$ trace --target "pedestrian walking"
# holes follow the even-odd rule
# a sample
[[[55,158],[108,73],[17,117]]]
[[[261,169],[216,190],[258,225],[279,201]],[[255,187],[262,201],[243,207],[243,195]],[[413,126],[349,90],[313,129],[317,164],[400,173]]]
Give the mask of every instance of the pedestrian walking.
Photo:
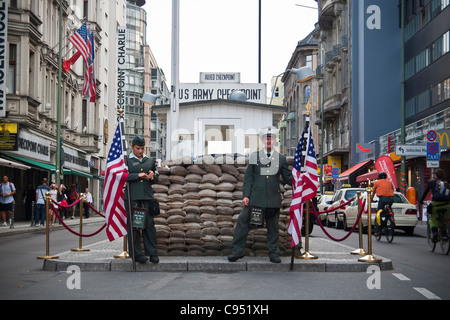
[[[58,186],[54,183],[52,183],[51,186],[50,195],[52,200],[57,203]],[[53,210],[52,209],[49,210],[50,220],[50,225],[53,226],[56,218],[56,216]],[[51,208],[51,206],[49,207]]]
[[[42,228],[45,224],[46,214],[46,193],[51,191],[50,187],[47,185],[48,183],[47,177],[42,180],[42,184],[37,187],[36,192],[36,205],[35,222],[35,226],[42,226]],[[40,220],[40,225],[39,223]]]
[[[89,218],[90,214],[89,208],[90,210],[90,205],[92,205],[93,201],[92,194],[90,193],[88,187],[87,189],[86,187],[85,192],[83,195],[83,199],[84,203],[83,204],[84,214],[85,218]]]
[[[13,183],[9,182],[9,178],[5,175],[3,178],[3,181],[1,185],[0,202],[0,210],[3,221],[2,226],[11,225],[12,221],[13,208],[14,202],[14,196],[16,193],[16,189]],[[8,221],[6,219],[8,215]]]
[[[263,213],[267,229],[267,242],[270,261],[274,263],[280,263],[278,242],[279,232],[279,217],[281,204],[280,175],[286,184],[292,185],[292,174],[287,165],[286,157],[274,150],[278,135],[278,130],[273,127],[268,127],[260,130],[260,138],[264,148],[250,155],[249,164],[246,170],[243,188],[243,207],[239,216],[237,222],[232,242],[232,252],[228,259],[232,263],[245,256],[245,247],[248,234],[250,229],[251,211],[256,210]]]
[[[68,217],[68,212],[67,208],[68,204],[67,202],[66,187],[62,184],[61,184],[58,189],[57,199],[58,203],[61,206],[58,206],[58,214],[60,215],[61,219],[67,219]]]
[[[25,219],[28,221],[32,219],[33,203],[35,200],[35,196],[36,192],[34,188],[33,187],[32,183],[28,183],[26,188],[23,193],[23,201],[25,208]]]
[[[79,198],[79,194],[77,189],[76,189],[74,184],[72,184],[69,189],[67,193],[68,197],[68,205],[70,205],[77,201]],[[75,206],[73,206],[69,209],[71,212],[71,219],[74,219],[75,215]]]

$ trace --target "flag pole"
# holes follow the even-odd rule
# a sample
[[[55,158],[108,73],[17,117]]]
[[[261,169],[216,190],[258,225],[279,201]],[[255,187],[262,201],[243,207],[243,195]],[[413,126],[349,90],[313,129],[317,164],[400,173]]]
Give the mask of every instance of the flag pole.
[[[297,258],[300,259],[307,259],[305,260],[314,259],[318,259],[318,257],[313,255],[309,252],[309,232],[310,210],[310,206],[309,199],[306,203],[305,230],[305,252]],[[307,111],[306,122],[306,126],[309,130],[310,120],[310,111],[311,107],[310,100],[308,100],[308,103],[306,107]],[[303,153],[304,151],[304,156],[302,160],[305,161],[306,155],[307,143],[305,143],[304,146]],[[304,168],[304,162],[301,167]],[[307,141],[309,142],[309,135]]]
[[[128,201],[128,205],[127,224],[127,230],[131,230],[130,231],[131,234],[129,236],[131,248],[131,254],[133,267],[133,271],[136,271],[136,263],[134,249],[134,239],[132,225],[132,214],[131,199],[131,195],[129,185],[130,184],[126,183],[126,188]],[[122,136],[123,154],[125,166],[129,167],[128,166],[127,155],[127,149],[126,140],[123,134]],[[119,109],[119,113],[120,117],[119,122],[121,129],[122,133],[124,133],[124,123],[123,121],[124,117],[123,112],[124,114],[124,109]]]

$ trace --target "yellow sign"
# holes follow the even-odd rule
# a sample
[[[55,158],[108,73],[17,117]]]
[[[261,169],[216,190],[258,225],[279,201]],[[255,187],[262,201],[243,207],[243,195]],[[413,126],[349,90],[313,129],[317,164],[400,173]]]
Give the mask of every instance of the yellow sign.
[[[446,130],[438,130],[437,133],[439,137],[439,141],[441,149],[442,148],[450,148],[450,141],[449,137],[450,131]],[[445,137],[445,141],[444,139]]]
[[[0,123],[0,150],[9,151],[17,151],[18,149],[17,138],[18,140],[18,124],[16,123]]]

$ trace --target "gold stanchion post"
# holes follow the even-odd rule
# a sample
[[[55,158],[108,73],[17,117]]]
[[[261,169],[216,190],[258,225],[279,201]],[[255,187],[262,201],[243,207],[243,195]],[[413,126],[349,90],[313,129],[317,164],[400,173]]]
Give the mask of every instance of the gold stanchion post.
[[[358,224],[359,240],[359,249],[357,249],[351,252],[352,255],[367,255],[367,251],[364,249],[363,248],[363,244],[362,225],[362,214],[361,217],[359,220]],[[358,204],[358,214],[360,214],[363,209],[361,206],[360,200],[361,198],[361,192],[359,191],[357,192]]]
[[[82,238],[81,233],[82,235],[83,217],[83,213],[84,195],[82,192],[80,195],[80,203],[79,201],[80,207],[80,211],[79,209],[80,214],[80,218],[79,233],[80,233],[79,240],[79,246],[80,247],[71,249],[71,251],[80,252],[90,251],[90,249],[84,248],[82,248]]]
[[[124,236],[123,239],[123,251],[119,254],[114,255],[114,258],[125,259],[130,258],[130,255],[128,254],[127,247],[127,236]]]
[[[305,252],[297,258],[300,259],[310,260],[311,259],[318,259],[318,257],[314,255],[312,255],[309,251],[309,228],[310,210],[309,201],[307,201],[306,204],[306,210],[305,215],[306,213],[305,220]]]
[[[43,260],[52,259],[57,259],[60,257],[58,256],[51,256],[49,253],[49,227],[50,223],[49,206],[51,199],[50,194],[48,191],[46,194],[45,204],[46,220],[46,255],[44,256],[38,256],[37,259],[45,259]]]
[[[372,255],[372,236],[371,215],[371,193],[372,189],[368,187],[367,192],[368,210],[367,217],[368,225],[367,229],[368,239],[368,254],[363,257],[358,259],[358,261],[363,262],[372,262],[379,263],[383,260]]]

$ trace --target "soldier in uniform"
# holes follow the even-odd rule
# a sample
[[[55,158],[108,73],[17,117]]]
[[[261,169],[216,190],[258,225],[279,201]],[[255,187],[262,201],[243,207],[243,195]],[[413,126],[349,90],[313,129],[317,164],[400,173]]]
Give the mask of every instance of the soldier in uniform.
[[[157,251],[157,239],[154,221],[151,210],[151,201],[155,199],[153,193],[152,184],[158,183],[158,173],[156,170],[156,165],[154,159],[144,154],[145,148],[145,141],[143,137],[137,136],[133,139],[131,147],[132,151],[128,158],[128,168],[129,174],[127,179],[127,183],[129,190],[131,207],[143,207],[148,210],[146,227],[142,231],[144,245],[145,255],[142,255],[140,236],[140,230],[130,230],[132,223],[128,223],[128,234],[133,235],[134,245],[135,260],[140,263],[144,263],[148,261],[148,255],[152,263],[159,263]],[[128,192],[125,192],[124,199],[128,219],[130,219],[130,211],[128,197]],[[129,252],[132,252],[131,241],[128,241],[129,248]]]
[[[284,182],[291,185],[292,181],[292,174],[287,165],[286,157],[273,149],[277,140],[278,130],[271,126],[266,128],[261,129],[259,135],[264,147],[264,148],[250,155],[249,163],[245,175],[243,189],[243,208],[238,218],[232,244],[232,252],[228,259],[230,262],[234,262],[241,258],[245,255],[244,251],[249,230],[250,230],[250,207],[255,207],[264,208],[265,212],[265,219],[267,231],[267,242],[270,261],[274,263],[280,263],[278,243],[279,227],[279,216],[281,204],[280,175],[282,176]]]

